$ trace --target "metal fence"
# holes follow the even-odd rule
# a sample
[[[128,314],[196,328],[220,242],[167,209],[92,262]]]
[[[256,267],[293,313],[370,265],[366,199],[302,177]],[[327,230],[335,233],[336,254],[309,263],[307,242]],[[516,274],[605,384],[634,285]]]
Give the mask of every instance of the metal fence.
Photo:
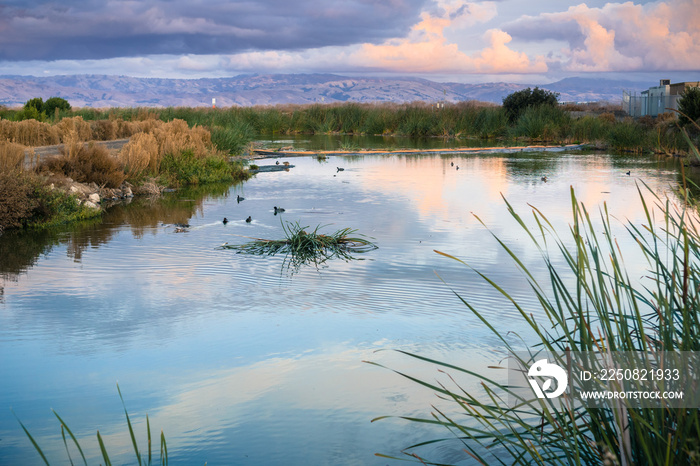
[[[625,112],[631,116],[636,117],[647,115],[652,116],[656,116],[663,113],[678,109],[678,100],[683,96],[679,95],[658,95],[638,94],[634,92],[623,91],[622,107]]]

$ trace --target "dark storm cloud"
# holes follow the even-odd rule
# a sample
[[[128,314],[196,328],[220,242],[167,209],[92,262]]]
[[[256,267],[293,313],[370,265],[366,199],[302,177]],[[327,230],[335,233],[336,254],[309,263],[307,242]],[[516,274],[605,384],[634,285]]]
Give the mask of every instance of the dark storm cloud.
[[[368,42],[378,43],[388,38],[404,36],[419,19],[419,15],[428,0],[389,0],[376,2],[369,0],[347,0],[335,2],[320,0],[305,0],[294,2],[287,0],[256,0],[248,1],[158,0],[123,2],[100,1],[29,2],[6,1],[0,4],[0,60],[28,60],[93,59],[136,56],[151,54],[221,54],[257,50],[295,50],[333,45],[345,45]]]
[[[581,31],[580,27],[573,19],[557,20],[552,19],[553,15],[544,15],[546,16],[534,17],[526,16],[514,21],[508,23],[504,23],[501,28],[515,39],[530,41],[540,41],[550,39],[565,41],[571,44],[572,48],[578,48],[583,47],[585,36]]]

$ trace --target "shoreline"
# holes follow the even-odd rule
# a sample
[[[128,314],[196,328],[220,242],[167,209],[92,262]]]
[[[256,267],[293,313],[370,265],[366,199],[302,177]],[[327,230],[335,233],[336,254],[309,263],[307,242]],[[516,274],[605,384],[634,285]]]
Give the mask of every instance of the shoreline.
[[[255,149],[249,158],[254,159],[276,158],[281,157],[326,156],[388,155],[405,155],[425,153],[440,155],[464,154],[504,153],[527,152],[559,152],[569,150],[581,150],[589,146],[586,144],[571,144],[569,145],[540,145],[497,147],[475,147],[428,149],[410,149],[388,150],[373,149],[351,150],[322,150],[318,151],[310,150],[273,150]]]

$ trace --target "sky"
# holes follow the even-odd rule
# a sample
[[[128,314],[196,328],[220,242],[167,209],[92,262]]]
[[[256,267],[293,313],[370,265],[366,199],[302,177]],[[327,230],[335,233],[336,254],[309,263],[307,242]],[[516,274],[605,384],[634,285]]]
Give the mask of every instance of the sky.
[[[454,0],[137,0],[70,0],[54,1],[0,0],[0,75],[23,75],[100,74],[166,78],[206,78],[258,73],[330,73],[351,76],[412,76],[436,80],[472,83],[499,81],[522,82],[550,82],[570,76],[700,81],[700,0],[630,1],[622,3],[593,0],[582,3],[553,0],[505,0],[477,2]]]

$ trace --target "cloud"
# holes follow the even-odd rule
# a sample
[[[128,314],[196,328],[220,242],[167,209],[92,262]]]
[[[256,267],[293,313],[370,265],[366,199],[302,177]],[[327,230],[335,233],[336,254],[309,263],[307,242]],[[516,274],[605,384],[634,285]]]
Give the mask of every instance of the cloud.
[[[392,37],[403,36],[417,20],[419,14],[427,0],[390,0],[376,3],[365,0],[351,0],[330,3],[320,0],[304,0],[297,2],[282,0],[264,0],[253,2],[232,2],[217,0],[205,2],[146,0],[147,1],[65,2],[58,4],[46,1],[35,2],[27,6],[15,3],[0,5],[0,60],[18,61],[23,60],[98,59],[156,54],[229,54],[257,50],[292,50],[367,42],[380,42]]]
[[[529,41],[558,40],[566,44],[561,53],[564,58],[563,69],[570,71],[588,71],[697,70],[700,62],[700,30],[697,26],[700,21],[700,0],[674,0],[667,2],[653,2],[643,5],[630,2],[620,3],[608,3],[599,8],[592,8],[584,4],[571,7],[565,12],[545,13],[535,16],[525,16],[502,27],[517,40]]]
[[[365,43],[351,47],[329,47],[301,52],[273,51],[243,53],[229,57],[228,67],[240,71],[268,69],[272,66],[279,70],[292,66],[309,71],[320,71],[319,66],[336,71],[385,71],[405,73],[539,73],[548,70],[543,56],[531,60],[525,53],[515,51],[507,47],[512,38],[505,32],[495,29],[487,31],[482,35],[487,47],[470,55],[460,50],[457,44],[450,42],[445,36],[445,30],[458,23],[462,25],[489,19],[496,13],[480,5],[460,4],[459,6],[443,5],[436,14],[422,13],[420,21],[412,27],[410,33],[404,38],[391,38],[380,44]]]

